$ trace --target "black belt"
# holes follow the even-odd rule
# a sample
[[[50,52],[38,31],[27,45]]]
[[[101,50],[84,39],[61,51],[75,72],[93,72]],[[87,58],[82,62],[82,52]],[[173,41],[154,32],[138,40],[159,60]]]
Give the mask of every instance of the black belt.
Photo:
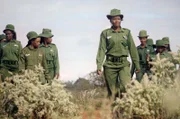
[[[53,63],[53,60],[47,60],[47,64],[49,64]]]
[[[2,62],[3,64],[14,65],[18,65],[18,61],[10,60],[3,60]]]
[[[127,58],[126,56],[116,57],[118,56],[109,56],[109,55],[105,58],[109,61],[114,62],[123,62],[128,59]]]
[[[145,68],[149,65],[147,64],[141,64],[139,65],[143,68]]]

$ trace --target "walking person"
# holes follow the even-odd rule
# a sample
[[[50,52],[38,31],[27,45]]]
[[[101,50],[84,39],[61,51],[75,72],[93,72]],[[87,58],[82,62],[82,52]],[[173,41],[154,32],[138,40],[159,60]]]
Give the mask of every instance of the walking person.
[[[164,41],[166,48],[165,46],[165,50],[168,52],[171,52],[170,43],[169,37],[163,37],[162,40]]]
[[[49,74],[51,78],[52,79],[56,78],[57,80],[59,77],[59,63],[58,50],[55,44],[52,43],[52,40],[53,34],[52,34],[50,29],[43,29],[43,31],[40,35],[41,39],[41,43],[40,48],[41,49],[44,51],[46,60],[47,61],[47,65],[49,73]]]
[[[17,73],[19,70],[19,60],[20,54],[22,47],[21,42],[16,39],[16,35],[15,28],[12,24],[8,24],[3,32],[6,34],[6,41],[1,43],[0,44],[0,69],[1,79],[3,80],[7,77],[11,76],[13,74]],[[12,73],[9,73],[10,72]]]
[[[132,37],[131,32],[129,29],[123,28],[121,26],[121,22],[123,19],[123,15],[122,15],[120,10],[116,9],[112,9],[110,13],[107,17],[112,25],[112,27],[107,29],[103,31],[102,32],[100,36],[100,41],[97,55],[96,59],[97,65],[97,71],[98,75],[102,75],[102,65],[104,69],[104,74],[108,92],[108,97],[118,97],[122,96],[121,93],[125,92],[125,87],[130,80],[131,80],[130,69],[130,63],[127,59],[128,55],[129,52],[133,63],[135,64],[136,72],[140,72],[138,53]],[[104,61],[106,55],[106,60],[104,64]]]
[[[146,72],[149,76],[150,72],[150,68],[148,62],[149,62],[149,58],[150,54],[154,52],[154,49],[152,47],[148,46],[147,42],[148,34],[147,36],[147,32],[146,30],[142,30],[139,32],[139,36],[138,37],[141,43],[137,48],[137,49],[139,56],[140,72],[136,74],[136,78],[140,83],[141,81],[143,76]],[[135,69],[135,67],[133,63],[132,65],[131,72],[131,76],[133,76]]]
[[[40,39],[37,33],[33,31],[32,31],[27,34],[28,42],[27,46],[24,48],[22,50],[20,57],[20,69],[23,70],[23,69],[26,70],[35,70],[35,66],[41,65],[44,69],[44,76],[46,77],[41,77],[40,80],[42,83],[43,84],[47,83],[51,83],[50,80],[50,79],[49,75],[46,61],[45,56],[45,55],[41,49],[39,47],[40,43]]]

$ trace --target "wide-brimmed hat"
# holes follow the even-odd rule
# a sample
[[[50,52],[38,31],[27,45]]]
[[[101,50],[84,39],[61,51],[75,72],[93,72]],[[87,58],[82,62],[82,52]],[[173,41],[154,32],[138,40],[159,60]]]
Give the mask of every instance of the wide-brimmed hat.
[[[142,30],[139,32],[139,36],[137,37],[142,38],[150,36],[148,34],[147,36],[147,31],[146,30]]]
[[[0,41],[4,39],[6,39],[6,35],[2,34],[0,36]]]
[[[10,24],[8,24],[7,26],[6,24],[5,30],[2,31],[5,33],[5,31],[9,30],[15,33],[15,29],[14,25]]]
[[[165,47],[165,44],[163,40],[157,40],[156,43],[156,47]]]
[[[152,38],[148,38],[146,42],[148,46],[153,46],[155,49],[156,45],[154,43],[153,39]]]
[[[38,38],[39,36],[35,31],[31,31],[27,33],[29,34],[25,35],[27,36],[28,40],[31,40],[35,38]]]
[[[163,40],[165,44],[170,44],[169,39],[169,37],[163,37],[162,40]]]
[[[51,32],[51,29],[44,28],[42,32],[42,33],[38,36],[46,38],[50,38],[54,36]]]
[[[124,16],[123,15],[122,13],[121,15],[121,11],[117,9],[112,9],[110,12],[109,16],[108,14],[107,17],[109,19],[113,18],[111,17],[120,16],[122,20]]]

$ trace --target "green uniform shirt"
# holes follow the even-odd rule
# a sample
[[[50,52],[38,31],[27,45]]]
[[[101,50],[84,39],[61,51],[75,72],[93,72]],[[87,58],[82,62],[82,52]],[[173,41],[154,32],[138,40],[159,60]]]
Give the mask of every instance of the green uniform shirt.
[[[30,44],[30,46],[23,48],[20,55],[20,65],[19,65],[21,70],[26,69],[24,70],[29,69],[33,70],[35,69],[35,65],[38,66],[40,64],[45,70],[44,75],[45,73],[45,79],[49,80],[50,77],[49,77],[47,65],[45,57],[45,55],[42,50],[38,48],[36,49],[34,49]]]
[[[47,63],[48,69],[54,69],[54,71],[56,74],[59,73],[59,63],[58,50],[56,46],[56,45],[51,43],[51,45],[50,43],[47,47],[43,44],[40,45],[40,47],[43,51],[45,54],[46,59]]]
[[[166,51],[163,52],[159,54],[160,59],[167,58],[168,58],[170,62],[174,64],[174,67],[173,65],[171,69],[173,70],[176,69],[176,64],[178,64],[178,62],[177,61],[173,59],[172,55]],[[155,61],[157,58],[157,54],[155,51],[154,53],[150,55],[150,57],[151,61]]]
[[[120,57],[128,57],[129,52],[132,60],[132,61],[135,65],[136,69],[140,69],[139,64],[139,60],[137,50],[132,37],[130,30],[123,28],[121,28],[121,30],[117,32],[115,31],[111,28],[105,30],[101,33],[99,47],[96,60],[97,65],[97,69],[100,70],[102,67],[105,56],[106,55],[108,55]],[[104,65],[108,67],[118,67],[118,63],[109,64],[106,61]],[[128,64],[127,64],[125,65],[130,65]]]
[[[147,45],[145,47],[141,47],[141,46],[140,44],[137,48],[138,53],[139,57],[139,62],[141,70],[143,69],[141,68],[147,68],[148,66],[147,57],[148,53],[149,55],[153,53],[154,53],[154,51],[153,47],[151,47]],[[133,65],[132,63],[131,72],[131,76],[133,76],[135,69],[134,63]]]
[[[160,53],[160,59],[166,58],[170,58],[169,59],[172,63],[176,65],[176,64],[180,64],[179,63],[176,59],[173,58],[172,54],[171,54],[167,51],[162,52],[164,53]],[[157,53],[155,51],[154,53],[150,55],[151,60],[154,61],[155,61],[157,57],[156,58]]]
[[[167,58],[172,58],[172,57],[167,51],[163,51],[165,52],[159,53],[159,55],[160,59]],[[150,55],[150,60],[155,61],[157,58],[157,52],[155,52]]]
[[[137,48],[137,49],[139,56],[139,64],[142,65],[147,65],[147,56],[148,54],[152,54],[154,51],[155,50],[151,47],[147,45],[143,48],[142,48],[140,44]]]
[[[14,69],[18,70],[18,62],[20,57],[20,53],[22,49],[22,46],[20,41],[15,40],[11,40],[11,41],[2,42],[0,45],[0,55],[1,67],[9,69],[13,68]]]

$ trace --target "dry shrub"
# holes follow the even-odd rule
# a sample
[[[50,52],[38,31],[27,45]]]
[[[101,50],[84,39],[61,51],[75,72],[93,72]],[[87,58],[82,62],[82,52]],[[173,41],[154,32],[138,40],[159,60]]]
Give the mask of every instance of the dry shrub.
[[[150,119],[162,119],[160,118],[167,119],[177,119],[180,115],[180,104],[178,100],[180,99],[180,85],[179,78],[180,78],[177,74],[177,70],[173,68],[174,64],[170,62],[169,63],[169,59],[160,59],[158,54],[156,62],[150,62],[153,66],[152,70],[152,74],[149,78],[146,74],[144,76],[141,83],[135,80],[133,80],[128,84],[126,88],[127,92],[123,94],[123,98],[119,99],[119,98],[114,102],[114,106],[113,110],[116,116],[116,118],[121,119],[129,119],[135,117]]]
[[[38,66],[34,71],[30,70],[26,70],[23,74],[11,77],[10,81],[6,81],[0,84],[0,93],[1,102],[4,106],[1,107],[1,111],[3,107],[8,115],[14,118],[18,118],[18,119],[26,117],[29,118],[31,117],[35,119],[58,119],[61,117],[68,117],[68,118],[72,117],[77,114],[78,110],[77,112],[78,107],[72,102],[71,101],[72,95],[64,89],[64,85],[59,81],[58,80],[54,80],[52,81],[52,85],[46,84],[42,85],[39,79],[43,74],[43,70],[42,67]]]

